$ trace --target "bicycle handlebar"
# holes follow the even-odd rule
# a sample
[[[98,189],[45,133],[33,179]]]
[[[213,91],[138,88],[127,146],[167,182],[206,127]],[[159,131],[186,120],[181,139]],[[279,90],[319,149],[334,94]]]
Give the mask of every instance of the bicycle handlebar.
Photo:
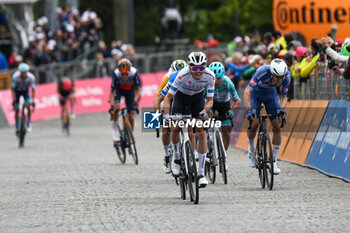
[[[282,117],[281,121],[282,120],[280,127],[283,128],[286,123],[285,117],[283,113],[279,113],[277,114],[264,114],[256,116],[257,120],[258,119],[262,118],[265,119],[268,117],[273,117],[275,116]],[[248,130],[251,129],[251,125],[253,120],[251,119],[250,118],[249,123]]]

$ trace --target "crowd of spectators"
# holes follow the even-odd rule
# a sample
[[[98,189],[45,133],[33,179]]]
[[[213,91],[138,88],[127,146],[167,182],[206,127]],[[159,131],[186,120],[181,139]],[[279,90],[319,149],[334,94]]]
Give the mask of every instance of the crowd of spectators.
[[[315,71],[316,65],[320,62],[327,61],[329,68],[337,72],[345,78],[350,77],[350,66],[345,68],[344,63],[349,63],[350,47],[350,39],[340,40],[333,41],[331,37],[326,37],[319,39],[313,39],[310,45],[306,45],[297,40],[294,33],[286,33],[283,35],[277,31],[265,33],[262,37],[258,34],[243,37],[239,36],[234,37],[227,45],[227,52],[219,55],[221,56],[209,56],[209,63],[215,61],[221,61],[225,66],[227,74],[232,80],[237,88],[244,88],[250,80],[258,68],[265,64],[269,64],[272,59],[278,57],[285,60],[292,74],[292,82],[290,85],[288,96],[291,100],[293,97],[293,91],[294,81],[298,80],[302,97],[305,93],[306,84]],[[346,48],[349,48],[349,54],[346,53]]]

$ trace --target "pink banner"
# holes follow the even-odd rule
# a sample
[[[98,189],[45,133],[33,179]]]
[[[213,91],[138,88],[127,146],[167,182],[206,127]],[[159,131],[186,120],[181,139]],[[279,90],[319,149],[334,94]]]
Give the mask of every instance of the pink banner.
[[[109,78],[93,79],[77,80],[75,83],[75,105],[74,109],[76,114],[106,111],[109,109],[110,105],[108,102],[109,98],[111,79]],[[36,107],[34,112],[32,115],[32,121],[38,121],[58,117],[60,113],[60,108],[57,93],[57,83],[52,83],[48,84],[36,85],[36,95],[35,99]],[[140,74],[140,78],[142,83],[142,90],[141,99],[139,105],[141,107],[149,107],[153,106],[153,101],[162,79],[166,72],[154,73]],[[10,90],[0,91],[0,103],[9,124],[14,126],[14,113],[12,105],[12,98]]]

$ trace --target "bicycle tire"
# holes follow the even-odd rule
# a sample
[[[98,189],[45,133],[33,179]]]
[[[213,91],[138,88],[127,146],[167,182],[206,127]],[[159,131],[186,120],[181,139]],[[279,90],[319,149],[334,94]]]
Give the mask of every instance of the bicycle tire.
[[[134,138],[133,133],[129,124],[126,124],[125,129],[127,130],[128,140],[127,144],[129,147],[129,154],[131,155],[133,159],[135,164],[138,165],[138,157],[137,153],[136,146]]]
[[[22,113],[20,120],[20,124],[19,137],[19,148],[20,148],[24,147],[24,143],[26,131],[26,118],[24,110],[25,106],[24,108],[23,106]]]
[[[189,191],[191,201],[195,204],[198,204],[199,200],[199,187],[197,173],[195,157],[193,151],[192,145],[189,141],[185,141],[185,149],[188,175],[187,173],[187,183]]]
[[[211,183],[214,184],[216,180],[216,167],[214,163],[214,157],[212,149],[210,149],[207,155],[207,158],[209,158],[209,162],[206,162],[205,167],[205,175],[207,175]],[[209,145],[209,144],[213,142],[208,140],[208,149],[210,148]]]
[[[120,146],[119,150],[116,148],[115,148],[117,155],[119,159],[122,164],[125,164],[126,160],[125,145],[124,140],[125,142],[124,138],[124,134],[121,134],[121,129],[120,131],[119,126],[118,128],[120,137]]]
[[[260,136],[259,136],[257,140],[256,153],[257,168],[258,170],[259,178],[262,189],[266,188],[265,187],[265,176],[263,166],[263,160],[262,156]]]
[[[268,133],[265,137],[265,145],[264,143],[265,149],[265,153],[264,157],[265,161],[264,160],[265,168],[265,179],[267,187],[271,190],[273,189],[274,176],[273,161],[273,157],[271,141],[269,136]],[[269,145],[266,145],[266,141],[267,143]]]
[[[216,131],[215,134],[217,142],[217,147],[219,163],[219,171],[221,172],[224,184],[227,184],[227,179],[226,162],[225,152],[224,148],[223,143],[220,132],[218,131]]]
[[[180,193],[182,199],[185,200],[186,198],[186,182],[183,176],[183,174],[181,174],[178,179],[179,179]],[[182,165],[183,163],[183,159],[180,160],[182,160],[181,163]],[[184,167],[183,165],[182,168]]]

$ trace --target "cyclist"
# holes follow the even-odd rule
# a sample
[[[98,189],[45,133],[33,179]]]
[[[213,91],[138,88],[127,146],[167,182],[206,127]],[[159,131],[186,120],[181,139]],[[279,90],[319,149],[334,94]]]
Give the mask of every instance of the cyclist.
[[[27,129],[29,132],[32,131],[31,120],[31,112],[30,103],[34,109],[35,105],[34,101],[35,95],[35,77],[29,70],[29,65],[25,63],[21,63],[18,67],[18,70],[12,75],[11,80],[11,90],[13,102],[13,106],[15,110],[15,115],[16,135],[18,135],[19,129],[19,121],[18,117],[19,109],[19,101],[21,96],[23,96],[25,101],[26,106],[28,110]],[[29,92],[29,87],[31,87],[32,93],[32,100]]]
[[[169,70],[170,70],[174,72],[169,72],[164,76],[156,97],[154,101],[154,108],[157,112],[162,110],[161,105],[164,103],[162,102],[179,71],[185,67],[187,67],[187,63],[180,59],[178,59],[173,61]],[[169,130],[167,128],[163,128],[162,131],[162,140],[164,151],[164,159],[163,168],[164,172],[168,174],[171,173],[171,163],[170,165],[171,148],[172,146],[170,140],[170,136],[167,131]]]
[[[187,107],[194,118],[208,119],[208,113],[213,105],[213,101],[215,80],[215,75],[210,69],[206,67],[207,61],[206,55],[202,52],[193,52],[189,54],[187,62],[189,66],[181,70],[176,77],[164,99],[164,113],[165,123],[169,119],[170,101],[174,98],[171,110],[171,114],[187,114]],[[206,132],[204,131],[202,127],[197,127],[196,134],[198,138],[198,146],[199,166],[198,170],[199,186],[204,188],[208,183],[204,175],[204,168],[207,150]],[[171,169],[174,175],[180,175],[180,149],[179,128],[171,126],[171,139],[174,151]],[[206,93],[207,101],[205,104],[205,99],[204,90],[207,89]]]
[[[230,141],[230,135],[232,128],[232,123],[231,119],[233,119],[234,115],[234,110],[238,108],[241,103],[241,99],[240,99],[233,83],[230,78],[225,75],[225,69],[223,64],[219,62],[214,62],[209,65],[209,69],[215,74],[215,84],[214,103],[210,113],[214,114],[217,110],[218,116],[221,117],[226,117],[230,119],[222,120],[222,136],[225,149],[227,152]],[[231,97],[234,103],[231,105]]]
[[[110,111],[114,113],[113,136],[114,143],[114,147],[118,150],[120,147],[120,137],[119,132],[117,127],[118,123],[118,113],[120,109],[120,100],[123,95],[125,97],[125,101],[127,108],[127,114],[132,130],[134,130],[134,115],[138,107],[138,100],[140,99],[141,91],[141,84],[138,72],[136,68],[131,64],[130,60],[123,58],[118,63],[118,67],[113,71],[112,78],[111,90],[110,95],[110,102],[112,105]]]
[[[288,89],[291,79],[291,75],[286,64],[282,59],[276,58],[271,61],[270,65],[264,65],[257,70],[244,92],[244,101],[247,113],[247,120],[253,120],[251,127],[247,133],[249,142],[248,159],[249,165],[254,168],[256,163],[254,141],[258,124],[254,117],[259,114],[262,102],[264,104],[267,113],[274,115],[270,119],[273,131],[273,141],[274,173],[278,175],[281,171],[277,163],[278,154],[280,149],[281,137],[280,120],[277,114],[281,114],[283,118],[286,114],[284,108],[287,102],[287,95]],[[282,86],[282,90],[281,93],[282,97],[279,104],[276,88]]]
[[[62,128],[64,124],[64,112],[66,109],[66,103],[67,99],[69,99],[71,107],[71,114],[72,118],[75,118],[74,109],[74,86],[74,81],[72,80],[68,77],[64,77],[59,81],[58,86],[59,101],[61,106],[61,114]]]

